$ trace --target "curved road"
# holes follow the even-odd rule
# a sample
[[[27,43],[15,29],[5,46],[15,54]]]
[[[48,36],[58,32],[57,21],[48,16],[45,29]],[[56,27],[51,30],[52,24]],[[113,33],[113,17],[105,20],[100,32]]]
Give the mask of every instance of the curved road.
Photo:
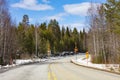
[[[50,60],[46,62],[37,63],[35,64],[27,65],[17,68],[10,70],[6,72],[0,74],[0,80],[120,80],[120,75],[118,75],[111,73],[106,72],[92,69],[79,66],[75,65],[71,63],[70,64],[70,59],[75,58],[75,56],[71,57],[68,57],[57,60]],[[81,57],[80,55],[79,57]]]

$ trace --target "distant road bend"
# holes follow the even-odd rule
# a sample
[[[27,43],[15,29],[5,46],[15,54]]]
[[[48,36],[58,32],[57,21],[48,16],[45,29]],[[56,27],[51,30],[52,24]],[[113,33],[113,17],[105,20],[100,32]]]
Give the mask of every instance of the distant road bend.
[[[23,66],[18,68],[13,69],[6,72],[0,74],[0,80],[120,80],[120,75],[115,74],[102,71],[92,69],[79,66],[75,65],[71,63],[70,64],[70,59],[75,58],[75,56],[71,56],[73,57],[68,57],[57,60],[51,60],[43,63],[39,63],[28,65]],[[80,55],[79,57],[81,57]]]

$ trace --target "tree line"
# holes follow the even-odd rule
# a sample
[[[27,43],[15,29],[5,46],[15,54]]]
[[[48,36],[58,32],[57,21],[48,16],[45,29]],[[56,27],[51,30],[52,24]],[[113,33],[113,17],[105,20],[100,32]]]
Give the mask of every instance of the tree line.
[[[90,55],[91,53],[92,58],[92,62],[97,63],[107,63],[105,64],[114,63],[112,64],[119,63],[120,65],[120,0],[107,0],[106,3],[99,5],[96,9],[96,5],[93,5],[91,2],[91,8],[89,8],[88,13],[88,17],[87,19],[89,24],[88,39],[88,48]]]
[[[68,27],[65,28],[64,25],[61,29],[59,25],[59,24],[55,19],[51,20],[50,20],[48,24],[45,22],[41,23],[40,25],[38,24],[32,25],[34,24],[28,24],[29,20],[29,19],[28,15],[24,15],[23,18],[22,22],[20,23],[16,29],[17,29],[17,34],[19,47],[19,51],[24,51],[23,53],[35,54],[35,49],[37,45],[37,54],[37,55],[42,54],[46,54],[48,50],[48,45],[50,45],[51,53],[56,54],[57,52],[68,51],[74,51],[75,45],[76,42],[77,44],[78,49],[79,47],[79,51],[84,52],[86,50],[85,41],[86,40],[85,37],[86,35],[85,30],[78,32],[76,28],[75,28],[72,30]],[[24,16],[27,16],[25,19]],[[37,40],[37,44],[36,43]]]
[[[72,31],[69,27],[63,26],[61,28],[57,20],[54,19],[49,21],[49,23],[44,22],[40,24],[30,24],[29,21],[29,16],[27,15],[23,15],[23,19],[21,21],[17,26],[15,22],[15,21],[12,20],[9,12],[8,5],[6,1],[7,0],[0,0],[0,64],[4,65],[7,64],[12,64],[12,60],[18,58],[20,58],[20,55],[23,55],[28,54],[31,58],[34,56],[38,56],[42,55],[47,54],[48,50],[48,46],[50,46],[51,53],[54,54],[61,53],[59,52],[66,51],[74,51],[75,46],[75,42],[78,49],[80,53],[86,51],[87,46],[86,45],[87,40],[86,35],[87,35],[84,28],[83,31],[78,31],[75,27]],[[37,52],[36,50],[37,48]]]

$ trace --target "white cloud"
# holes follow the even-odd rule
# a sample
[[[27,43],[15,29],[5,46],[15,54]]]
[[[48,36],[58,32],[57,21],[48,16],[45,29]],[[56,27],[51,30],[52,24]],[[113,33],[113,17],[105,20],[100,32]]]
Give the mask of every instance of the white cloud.
[[[48,0],[42,0],[42,2],[46,3],[50,3],[50,1]]]
[[[89,2],[82,2],[84,3],[74,4],[67,4],[63,6],[65,11],[66,12],[73,15],[86,16],[87,14],[88,9],[90,8],[90,4],[92,4]],[[95,6],[99,5],[99,3],[93,3]]]
[[[20,2],[18,3],[13,4],[10,6],[17,8],[21,8],[31,10],[37,10],[35,11],[44,10],[52,10],[54,8],[52,6],[45,4],[38,4],[38,1],[36,0],[20,0]]]
[[[56,19],[57,21],[64,20],[64,18],[63,17],[68,15],[65,13],[60,13],[52,16],[47,16],[43,18],[47,20]]]

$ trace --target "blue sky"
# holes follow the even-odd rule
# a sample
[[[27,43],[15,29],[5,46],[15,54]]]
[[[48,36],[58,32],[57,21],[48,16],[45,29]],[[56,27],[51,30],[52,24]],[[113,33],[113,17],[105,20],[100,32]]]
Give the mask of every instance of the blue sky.
[[[27,14],[28,15],[30,20],[29,20],[31,24],[46,22],[49,22],[50,19],[56,19],[62,27],[63,25],[65,26],[69,26],[72,30],[75,26],[78,30],[82,30],[84,26],[85,27],[87,23],[85,21],[85,17],[87,16],[87,12],[86,14],[88,8],[89,8],[91,0],[9,0],[8,1],[10,5],[10,12],[13,20],[14,20],[18,23],[22,21],[22,18],[24,14]],[[105,2],[107,0],[92,0],[95,3],[93,4],[97,4]]]

